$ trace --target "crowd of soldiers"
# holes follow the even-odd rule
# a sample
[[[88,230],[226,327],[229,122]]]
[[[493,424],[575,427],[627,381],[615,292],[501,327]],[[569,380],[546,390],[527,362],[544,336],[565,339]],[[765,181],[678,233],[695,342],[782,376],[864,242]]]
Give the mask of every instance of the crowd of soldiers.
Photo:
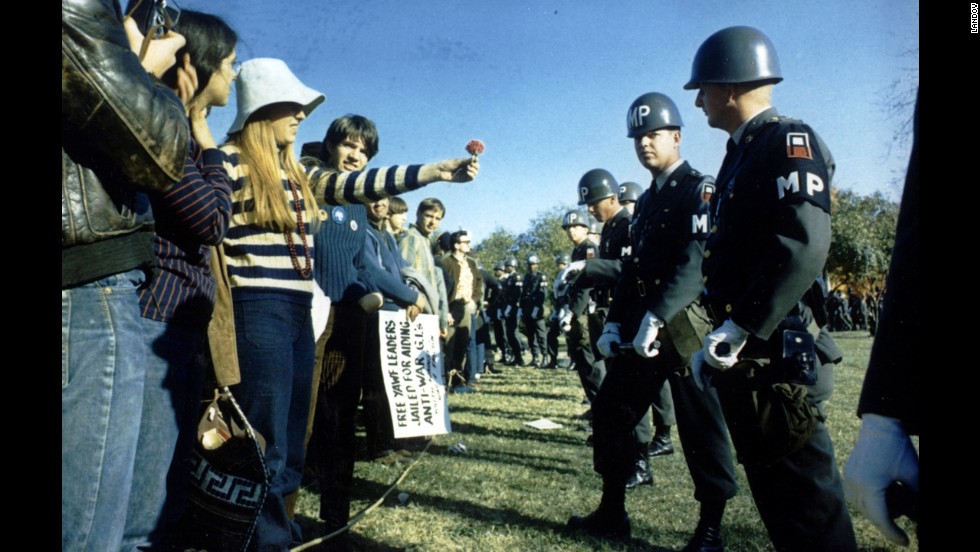
[[[880,316],[880,306],[884,293],[878,286],[874,286],[873,290],[865,292],[859,294],[852,290],[847,294],[842,290],[827,294],[826,307],[828,314],[828,331],[840,331],[867,330],[873,337],[876,333],[877,323]]]
[[[822,275],[830,244],[830,185],[836,165],[828,147],[813,129],[801,121],[780,115],[771,104],[772,89],[782,78],[774,46],[765,34],[751,27],[730,27],[713,34],[698,49],[686,89],[698,90],[695,105],[703,110],[709,125],[729,134],[728,152],[716,179],[692,168],[680,154],[682,119],[671,97],[655,91],[639,96],[627,110],[627,132],[639,161],[652,175],[648,189],[630,182],[619,184],[611,172],[598,167],[583,174],[576,187],[580,209],[565,213],[561,224],[574,248],[568,258],[558,257],[551,319],[556,332],[565,331],[570,366],[578,372],[590,409],[583,417],[591,422],[594,468],[602,477],[602,499],[593,513],[569,518],[567,528],[606,538],[629,539],[632,527],[625,506],[625,491],[653,481],[650,458],[672,453],[671,428],[676,423],[700,508],[699,522],[684,551],[724,551],[721,527],[726,504],[737,492],[733,459],[743,465],[760,515],[776,550],[856,550],[855,538],[823,406],[833,391],[833,371],[843,358],[829,331],[859,329],[875,332],[881,293],[826,293]],[[516,328],[523,322],[534,367],[556,366],[545,330],[544,277],[537,269],[538,256],[530,255],[526,275],[516,274],[517,259],[509,258],[497,267],[501,289],[494,304],[497,342],[508,364],[524,364]],[[588,238],[593,222],[603,223],[599,241]]]

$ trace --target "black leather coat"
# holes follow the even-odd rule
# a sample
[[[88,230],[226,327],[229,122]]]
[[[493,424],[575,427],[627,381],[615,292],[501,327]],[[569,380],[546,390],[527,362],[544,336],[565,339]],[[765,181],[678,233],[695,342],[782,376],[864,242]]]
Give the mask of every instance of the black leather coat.
[[[152,218],[143,191],[164,191],[181,178],[186,159],[189,129],[183,105],[173,92],[147,73],[129,47],[118,2],[107,0],[63,0],[62,130],[63,168],[62,208],[63,242],[63,287],[152,263]]]

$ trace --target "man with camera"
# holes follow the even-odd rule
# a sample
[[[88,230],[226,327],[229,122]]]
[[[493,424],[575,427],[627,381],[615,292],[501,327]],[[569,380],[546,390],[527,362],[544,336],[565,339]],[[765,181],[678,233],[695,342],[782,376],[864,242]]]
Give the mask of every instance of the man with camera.
[[[186,43],[183,37],[165,29],[158,39],[145,40],[132,18],[123,23],[119,3],[106,0],[64,0],[62,11],[62,146],[63,152],[62,241],[62,549],[118,550],[123,536],[141,418],[146,351],[137,292],[154,268],[153,222],[144,191],[166,192],[183,176],[190,133],[182,101],[157,78],[174,64],[176,51]]]

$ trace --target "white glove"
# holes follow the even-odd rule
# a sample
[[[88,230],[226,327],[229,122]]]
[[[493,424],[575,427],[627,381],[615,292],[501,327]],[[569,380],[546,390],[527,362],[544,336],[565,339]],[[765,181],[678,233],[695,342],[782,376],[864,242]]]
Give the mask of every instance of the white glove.
[[[510,317],[510,315],[512,311],[512,305],[508,305],[506,308],[505,313],[505,317]]]
[[[707,364],[715,368],[723,370],[729,369],[737,362],[739,353],[744,346],[748,337],[748,332],[737,325],[729,318],[717,329],[704,338],[704,357]],[[727,354],[721,355],[716,351],[721,343],[726,343],[730,346]]]
[[[915,492],[919,492],[919,467],[918,457],[907,433],[899,420],[875,414],[865,413],[863,417],[857,441],[844,467],[844,489],[847,500],[870,520],[890,542],[903,546],[909,545],[908,536],[892,520],[887,509],[885,494],[887,487],[894,481],[902,482]]]
[[[560,326],[562,331],[566,333],[570,331],[571,329],[572,312],[567,307],[563,307],[559,315]]]
[[[615,356],[612,346],[619,343],[621,339],[619,331],[620,329],[620,323],[608,322],[604,326],[601,336],[597,341],[596,346],[600,353],[605,357],[611,357]]]
[[[557,286],[559,282],[565,284],[570,277],[585,269],[586,261],[581,260],[572,262],[561,271],[556,278],[555,285]]]
[[[533,319],[537,319],[538,317],[539,309],[536,305],[532,310],[531,317]]]
[[[653,358],[659,354],[659,349],[654,347],[655,341],[660,329],[665,325],[663,321],[653,313],[647,311],[632,342],[635,353],[643,358]]]
[[[497,312],[497,320],[501,320],[504,318],[502,310],[498,308],[496,312]]]
[[[710,384],[711,374],[712,368],[706,364],[703,350],[698,350],[692,357],[691,369],[694,382],[700,391],[705,391]]]
[[[522,319],[523,319],[524,315],[523,314],[523,309],[519,307],[517,311],[517,318]]]

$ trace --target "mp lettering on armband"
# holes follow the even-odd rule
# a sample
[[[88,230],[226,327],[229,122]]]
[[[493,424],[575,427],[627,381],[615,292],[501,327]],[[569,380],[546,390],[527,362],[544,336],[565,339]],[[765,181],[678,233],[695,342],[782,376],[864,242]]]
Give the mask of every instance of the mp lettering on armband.
[[[710,202],[712,197],[715,193],[715,185],[712,177],[704,177],[698,189],[697,205],[694,213],[692,213],[691,233],[697,239],[701,239],[706,238],[709,232],[709,216]]]
[[[787,198],[797,198],[805,200],[819,207],[826,212],[830,213],[830,191],[823,177],[818,174],[804,170],[794,170],[787,175],[778,177],[775,181],[777,200],[781,201]]]
[[[625,246],[621,247],[621,250],[620,257],[627,257],[631,255],[632,250],[632,246],[631,245],[629,246]]]
[[[692,234],[697,235],[705,235],[709,232],[708,225],[708,213],[696,213],[692,215]]]
[[[790,194],[800,194],[801,190],[800,171],[794,171],[786,177],[781,176],[776,179],[778,199],[782,199]],[[824,181],[817,175],[808,172],[804,172],[804,189],[805,194],[813,198],[818,197],[825,189]]]

